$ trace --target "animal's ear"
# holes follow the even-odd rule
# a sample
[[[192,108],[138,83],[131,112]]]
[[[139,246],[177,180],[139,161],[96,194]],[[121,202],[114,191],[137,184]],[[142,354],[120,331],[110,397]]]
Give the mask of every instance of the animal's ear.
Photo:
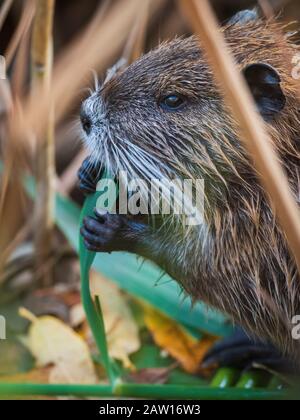
[[[244,10],[237,13],[232,17],[228,20],[227,24],[230,25],[240,24],[241,25],[249,22],[258,20],[259,18],[258,10],[255,8],[251,10]]]
[[[246,67],[243,72],[249,87],[255,100],[259,110],[264,119],[268,120],[272,118],[284,108],[286,103],[286,98],[282,90],[280,77],[277,71],[270,65],[262,63],[255,63],[257,64],[252,64]]]

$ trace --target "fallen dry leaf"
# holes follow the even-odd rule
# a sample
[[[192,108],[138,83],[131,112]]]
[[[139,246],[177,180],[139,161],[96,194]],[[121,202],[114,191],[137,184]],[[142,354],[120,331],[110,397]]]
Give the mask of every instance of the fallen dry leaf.
[[[169,367],[151,368],[145,368],[133,373],[130,375],[130,379],[137,383],[156,384],[163,384],[167,382],[169,378],[171,372],[177,365],[177,363],[176,363]]]
[[[203,371],[200,366],[202,360],[205,354],[208,350],[215,342],[217,338],[209,337],[204,338],[199,341],[186,332],[187,331],[171,319],[145,304],[144,309],[144,317],[145,323],[151,333],[156,344],[168,352],[173,358],[179,362],[185,371],[192,374],[198,373],[207,374],[207,372]]]
[[[33,384],[45,384],[49,383],[49,376],[51,372],[51,367],[44,367],[40,368],[34,369],[24,373],[19,373],[14,375],[2,376],[0,377],[0,381],[3,383],[14,384],[12,383],[24,384],[28,383]],[[18,396],[18,399],[25,400],[56,400],[59,398],[52,396],[40,396],[36,395],[34,396],[26,395]],[[16,396],[9,395],[5,396],[1,395],[1,399],[11,399],[15,400]]]
[[[98,383],[97,378],[87,345],[82,338],[69,327],[61,321],[53,317],[49,316],[36,317],[23,307],[20,311],[20,315],[32,322],[31,323],[26,342],[29,349],[36,359],[38,366],[44,366],[53,365],[49,377],[49,383],[72,383],[89,384]]]
[[[73,305],[70,310],[70,324],[72,328],[77,328],[86,321],[86,317],[83,306],[81,303],[76,303],[78,304]]]
[[[90,276],[90,282],[91,292],[94,296],[98,295],[99,296],[102,308],[109,351],[111,357],[121,361],[125,367],[134,370],[134,367],[129,358],[129,355],[135,352],[140,348],[141,344],[138,331],[138,327],[124,296],[118,287],[113,283],[109,281],[95,271],[91,271]]]
[[[37,368],[27,372],[15,374],[14,375],[2,376],[0,378],[2,383],[39,383],[44,384],[49,382],[49,378],[51,371],[51,367],[44,367],[40,368]]]

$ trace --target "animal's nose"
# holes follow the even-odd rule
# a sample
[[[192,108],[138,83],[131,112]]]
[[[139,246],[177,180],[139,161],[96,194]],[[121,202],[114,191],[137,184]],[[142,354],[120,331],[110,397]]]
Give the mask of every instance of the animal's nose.
[[[91,130],[92,124],[91,119],[87,114],[83,107],[82,105],[80,113],[80,118],[82,126],[87,135],[91,132]]]

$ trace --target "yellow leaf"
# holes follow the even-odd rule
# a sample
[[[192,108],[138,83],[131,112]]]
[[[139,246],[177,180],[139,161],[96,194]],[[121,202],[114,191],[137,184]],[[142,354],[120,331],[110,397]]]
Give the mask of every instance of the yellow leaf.
[[[70,324],[72,327],[73,328],[77,328],[82,324],[84,323],[86,319],[86,315],[85,314],[84,309],[81,303],[77,303],[70,308]]]
[[[97,378],[87,345],[81,337],[61,321],[53,317],[49,316],[36,317],[24,308],[20,309],[20,315],[31,321],[27,339],[27,346],[36,359],[38,366],[44,366],[53,365],[49,377],[49,383],[73,383],[88,384],[97,383]]]
[[[144,317],[145,323],[151,333],[156,344],[168,352],[173,358],[179,362],[185,371],[192,374],[199,373],[207,373],[200,370],[200,365],[206,352],[214,343],[216,339],[212,337],[207,337],[200,340],[196,339],[186,332],[186,330],[169,318],[155,310],[151,307],[145,304],[144,309]]]
[[[13,375],[3,376],[0,377],[1,382],[10,383],[39,383],[44,384],[49,382],[49,377],[51,369],[51,368],[47,367],[43,367],[43,368],[34,369],[30,371],[26,372],[18,373]]]
[[[107,333],[107,338],[109,353],[112,357],[121,361],[125,368],[134,369],[134,367],[129,359],[129,355],[137,351],[141,345],[138,332],[138,327],[132,314],[129,306],[124,296],[118,287],[113,283],[109,281],[95,271],[91,271],[90,276],[90,281],[91,293],[95,296],[99,296],[102,308],[106,333]]]
[[[22,373],[18,373],[13,375],[3,376],[0,377],[0,381],[3,383],[7,383],[11,384],[15,383],[24,384],[28,383],[33,384],[31,383],[38,384],[45,384],[49,383],[49,376],[51,371],[51,367],[44,367],[42,368],[34,369],[30,371]],[[34,396],[25,395],[21,396],[16,397],[22,400],[40,400],[38,399],[56,400],[58,397],[50,396]],[[1,395],[1,399],[11,399],[15,400],[16,396],[10,395],[6,396]]]

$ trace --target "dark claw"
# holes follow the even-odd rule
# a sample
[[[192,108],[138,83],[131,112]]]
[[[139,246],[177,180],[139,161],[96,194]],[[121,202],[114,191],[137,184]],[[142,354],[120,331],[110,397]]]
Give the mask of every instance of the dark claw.
[[[86,182],[87,183],[83,182],[80,182],[79,185],[80,190],[86,194],[87,195],[91,194],[95,192],[95,188],[91,185]]]
[[[119,215],[104,214],[106,215],[98,215],[97,218],[91,217],[85,217],[83,221],[83,225],[80,231],[83,238],[86,246],[88,250],[99,252],[110,252],[116,250],[121,250],[124,245],[125,241],[123,237],[123,232],[121,228],[123,225],[123,221]]]
[[[251,340],[242,330],[238,329],[232,336],[216,344],[206,355],[202,364],[202,367],[206,368],[217,367],[222,367],[226,366],[235,367],[239,369],[248,370],[256,366],[263,366],[272,370],[286,374],[295,372],[295,366],[293,362],[287,359],[277,350],[272,345],[263,343],[257,340]]]
[[[92,162],[90,156],[83,161],[83,162],[81,167],[78,172],[78,177],[80,182],[79,184],[79,188],[86,194],[90,194],[96,191],[96,189],[97,183],[100,177],[100,176],[99,172],[95,166]]]
[[[89,251],[98,252],[98,249],[90,244],[90,243],[85,240],[84,243],[86,247]]]
[[[108,215],[108,213],[99,213],[96,208],[94,210],[94,214],[97,221],[103,224],[106,223],[107,223]]]
[[[262,358],[266,359],[272,356],[272,351],[262,345],[248,344],[250,345],[246,345],[234,347],[230,347],[218,353],[215,353],[212,357],[211,355],[207,355],[203,364],[205,368],[216,366],[230,366],[240,368],[244,368],[245,366],[257,361],[257,362]]]
[[[82,227],[80,231],[82,235],[86,242],[93,246],[100,246],[101,244],[101,240],[100,242],[99,236],[94,235],[87,230],[86,228]]]

